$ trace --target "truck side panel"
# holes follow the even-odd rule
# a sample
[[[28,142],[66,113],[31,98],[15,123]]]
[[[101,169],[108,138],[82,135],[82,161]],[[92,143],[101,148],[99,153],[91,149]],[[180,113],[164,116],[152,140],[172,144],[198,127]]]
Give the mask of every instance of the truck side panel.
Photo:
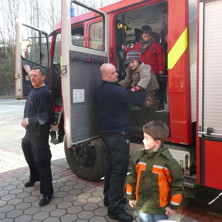
[[[198,90],[199,95],[198,108],[198,121],[197,154],[197,170],[198,182],[202,185],[212,187],[218,189],[222,189],[222,170],[221,166],[222,154],[222,111],[221,113],[222,89],[221,85],[222,79],[222,65],[221,60],[222,44],[221,40],[222,20],[222,0],[217,1],[204,1],[200,3],[199,35],[199,64],[198,66],[199,70],[198,83],[199,81]]]
[[[187,144],[192,144],[191,102],[190,83],[190,63],[188,41],[188,33],[189,19],[188,2],[186,1],[169,0],[168,9],[168,90],[170,110],[170,124],[171,138],[168,139],[174,143]]]

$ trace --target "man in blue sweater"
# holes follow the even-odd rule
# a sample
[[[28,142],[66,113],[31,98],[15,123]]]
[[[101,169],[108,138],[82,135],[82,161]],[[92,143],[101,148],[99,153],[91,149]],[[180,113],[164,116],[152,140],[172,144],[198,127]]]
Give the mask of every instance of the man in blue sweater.
[[[124,198],[124,187],[128,168],[129,156],[129,134],[130,118],[128,105],[129,103],[136,104],[143,104],[146,94],[145,90],[132,92],[124,88],[118,84],[118,74],[114,65],[106,63],[100,67],[100,73],[102,81],[101,85],[97,93],[97,97],[100,120],[100,130],[101,136],[105,144],[105,153],[106,163],[104,187],[104,205],[108,207],[108,216],[112,219],[129,222],[133,220],[133,217],[124,210],[123,206],[126,201]]]
[[[48,89],[44,82],[45,76],[42,69],[38,67],[33,67],[29,74],[31,82],[33,88],[28,97],[26,101],[24,112],[24,117],[21,124],[26,130],[25,136],[22,140],[22,147],[24,154],[26,160],[30,169],[30,176],[29,181],[25,182],[25,187],[30,187],[34,185],[36,181],[40,181],[40,192],[43,196],[39,203],[40,206],[45,206],[51,201],[53,192],[52,180],[51,167],[51,152],[49,148],[49,143],[48,143],[50,127],[50,122],[52,121],[53,115],[52,107],[51,102],[51,97]]]

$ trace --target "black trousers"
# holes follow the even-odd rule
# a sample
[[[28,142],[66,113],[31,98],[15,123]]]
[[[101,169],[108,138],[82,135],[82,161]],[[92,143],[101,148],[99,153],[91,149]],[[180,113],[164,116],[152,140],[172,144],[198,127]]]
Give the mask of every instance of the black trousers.
[[[127,136],[122,133],[116,134],[102,134],[102,138],[106,146],[105,151],[105,157],[106,167],[105,171],[104,192],[104,200],[108,201],[109,205],[108,209],[108,213],[113,214],[119,214],[123,210],[123,206],[121,202],[124,197],[124,187],[126,179],[128,169],[129,159],[129,136]]]
[[[166,101],[166,82],[159,82],[159,88],[157,92],[156,91],[155,99],[159,100],[160,102],[159,108],[162,109],[164,109],[164,104]]]
[[[41,129],[40,131],[30,132],[27,129],[25,136],[22,140],[22,147],[24,155],[29,167],[30,171],[30,181],[35,181],[40,180],[40,193],[44,195],[50,195],[50,197],[53,193],[52,179],[51,168],[51,152],[50,150],[48,141],[49,137],[49,128],[45,128],[47,129]]]

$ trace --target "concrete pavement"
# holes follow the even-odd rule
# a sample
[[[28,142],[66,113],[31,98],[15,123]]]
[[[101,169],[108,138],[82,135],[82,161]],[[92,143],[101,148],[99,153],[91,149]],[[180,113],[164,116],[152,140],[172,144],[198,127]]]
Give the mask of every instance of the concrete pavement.
[[[1,156],[0,157],[0,221],[3,222],[35,222],[39,221],[50,222],[70,222],[74,221],[83,222],[102,222],[111,221],[107,215],[107,210],[103,205],[102,197],[103,185],[102,181],[97,183],[88,182],[80,179],[74,175],[68,166],[61,147],[57,148],[53,147],[52,152],[53,157],[52,164],[54,196],[49,205],[43,207],[39,207],[39,201],[41,197],[39,190],[39,183],[36,183],[35,187],[25,188],[23,183],[28,179],[29,171],[24,159],[23,155],[0,149]],[[194,212],[187,214],[188,212],[186,208],[181,207],[176,215],[171,218],[177,221],[186,222],[209,221],[216,222],[222,221],[222,218],[219,219],[212,215],[206,217],[209,219],[199,220],[202,215],[195,215]],[[134,215],[136,221],[138,221],[137,212],[131,209],[129,205],[126,205],[126,211]]]
[[[54,147],[52,151],[53,158],[52,163],[53,180],[54,192],[54,196],[50,204],[44,207],[39,207],[39,201],[41,197],[39,190],[39,182],[34,187],[26,188],[24,186],[24,182],[29,178],[29,171],[24,158],[22,155],[6,151],[1,148],[0,166],[1,164],[0,175],[0,221],[11,222],[15,221],[18,222],[38,221],[51,222],[55,222],[59,221],[66,222],[73,221],[84,222],[88,221],[93,222],[100,222],[111,221],[107,216],[107,210],[103,205],[102,196],[103,186],[103,182],[94,183],[82,180],[76,177],[69,168],[64,157],[63,151]],[[137,217],[137,212],[134,211],[127,205],[127,211]]]

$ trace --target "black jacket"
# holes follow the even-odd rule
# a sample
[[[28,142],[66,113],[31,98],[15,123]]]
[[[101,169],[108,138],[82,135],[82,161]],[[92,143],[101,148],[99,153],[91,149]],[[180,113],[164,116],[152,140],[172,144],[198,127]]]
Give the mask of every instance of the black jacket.
[[[51,102],[51,96],[47,87],[43,86],[44,87],[37,88],[33,88],[28,97],[26,101],[24,113],[24,118],[28,118],[29,120],[29,124],[27,128],[27,130],[32,131],[37,131],[41,129],[42,128],[49,127],[53,119],[53,114]]]
[[[146,94],[145,90],[140,91],[136,92],[131,92],[116,83],[103,81],[97,93],[97,99],[99,111],[100,121],[100,134],[114,133],[118,133],[123,132],[128,133],[129,129],[130,119],[128,105],[129,103],[136,104],[142,104],[144,100]]]

